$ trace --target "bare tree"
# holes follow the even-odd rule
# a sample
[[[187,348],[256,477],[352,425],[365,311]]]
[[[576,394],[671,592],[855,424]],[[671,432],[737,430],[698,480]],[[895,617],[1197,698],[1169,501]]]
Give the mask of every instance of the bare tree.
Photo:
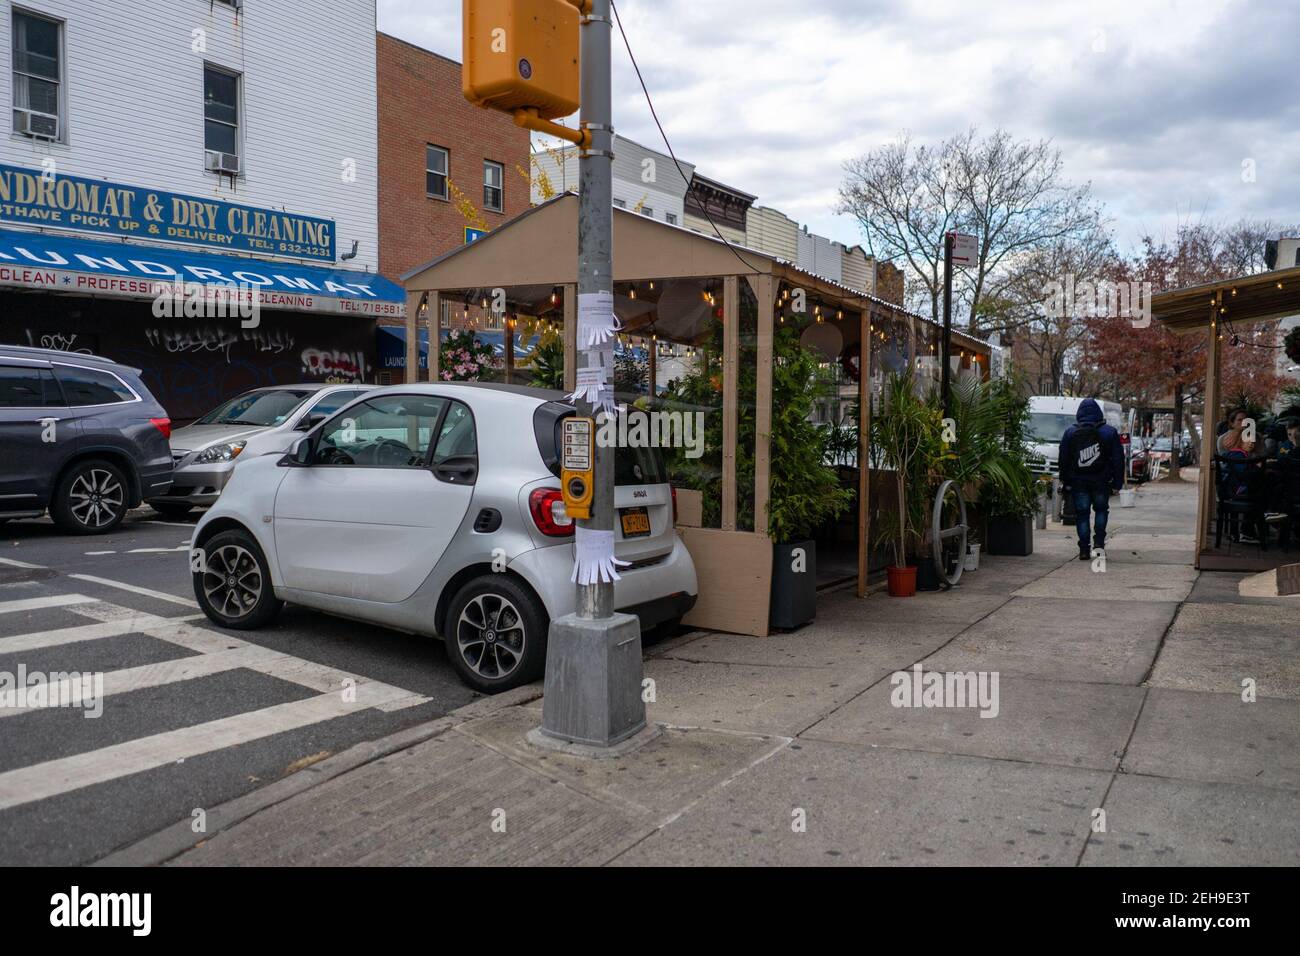
[[[1046,141],[1018,141],[1001,128],[982,139],[973,127],[935,146],[913,145],[908,135],[846,163],[837,211],[851,213],[859,220],[869,252],[879,258],[900,260],[920,289],[914,294],[921,302],[928,298],[932,317],[939,321],[943,285],[944,236],[949,229],[970,232],[978,237],[978,261],[972,269],[954,275],[954,298],[963,305],[969,327],[979,331],[981,298],[997,289],[1002,273],[1028,251],[1072,239],[1085,240],[1104,225],[1099,207],[1090,197],[1088,186],[1074,187],[1063,181],[1061,154]]]

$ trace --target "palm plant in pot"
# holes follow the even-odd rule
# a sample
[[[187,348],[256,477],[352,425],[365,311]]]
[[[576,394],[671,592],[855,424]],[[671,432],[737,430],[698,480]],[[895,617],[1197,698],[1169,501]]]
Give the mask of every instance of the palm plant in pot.
[[[942,430],[941,413],[917,396],[914,377],[908,372],[891,375],[885,382],[882,412],[871,419],[871,441],[883,468],[893,472],[897,501],[896,510],[882,512],[876,522],[876,543],[893,551],[894,563],[886,569],[890,596],[909,597],[915,594],[917,583],[917,564],[909,562],[909,555],[920,554],[923,561],[926,547],[924,531],[935,467],[946,457],[941,440]]]

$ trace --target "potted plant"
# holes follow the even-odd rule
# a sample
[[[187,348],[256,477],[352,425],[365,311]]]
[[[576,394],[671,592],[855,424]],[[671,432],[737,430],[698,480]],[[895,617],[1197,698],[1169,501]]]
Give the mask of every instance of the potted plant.
[[[818,369],[816,358],[800,344],[797,330],[786,325],[775,330],[773,345],[770,484],[767,533],[774,543],[769,621],[774,628],[793,629],[814,620],[816,604],[816,544],[811,535],[820,524],[845,512],[852,500],[852,490],[840,487],[835,469],[826,465],[827,449],[823,432],[812,420],[814,385]],[[663,406],[688,412],[705,411],[704,455],[691,459],[677,449],[667,452],[674,483],[703,491],[703,522],[706,527],[719,526],[721,502],[722,415],[716,413],[722,405],[721,326],[717,325],[705,353],[708,358],[672,384]],[[744,353],[749,340],[742,325],[742,357],[737,390],[741,398],[737,424],[737,523],[739,530],[760,530],[752,527],[753,450],[757,431],[752,398],[756,388],[755,361]],[[742,307],[742,323],[748,317]]]
[[[479,381],[482,374],[495,363],[491,346],[478,342],[472,330],[451,331],[441,346],[439,361],[442,381]]]
[[[932,407],[916,395],[914,378],[910,371],[890,376],[885,385],[882,412],[871,419],[871,445],[879,453],[881,467],[893,472],[898,507],[893,511],[880,514],[876,522],[877,545],[889,547],[895,562],[886,569],[890,596],[911,597],[917,589],[918,565],[909,561],[907,556],[919,553],[921,563],[926,564],[927,543],[924,534],[934,467],[943,457],[940,417]]]

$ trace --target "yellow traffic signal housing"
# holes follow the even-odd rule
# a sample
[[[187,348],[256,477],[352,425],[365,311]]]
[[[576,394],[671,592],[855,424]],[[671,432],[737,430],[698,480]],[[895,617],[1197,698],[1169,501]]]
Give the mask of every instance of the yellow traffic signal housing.
[[[579,46],[579,10],[568,0],[463,0],[463,55],[462,84],[465,97],[477,106],[513,113],[518,110],[536,110],[536,117],[546,120],[572,115],[580,106]]]

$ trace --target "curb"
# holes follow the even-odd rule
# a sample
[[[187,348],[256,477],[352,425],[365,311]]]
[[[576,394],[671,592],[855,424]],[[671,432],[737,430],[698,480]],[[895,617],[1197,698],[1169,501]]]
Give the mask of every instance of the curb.
[[[495,696],[481,698],[438,718],[375,740],[360,743],[293,774],[207,810],[205,833],[194,833],[190,819],[183,819],[153,834],[112,852],[88,865],[95,867],[132,867],[161,865],[256,814],[290,798],[389,755],[443,735],[460,724],[542,698],[542,683],[536,682]]]

